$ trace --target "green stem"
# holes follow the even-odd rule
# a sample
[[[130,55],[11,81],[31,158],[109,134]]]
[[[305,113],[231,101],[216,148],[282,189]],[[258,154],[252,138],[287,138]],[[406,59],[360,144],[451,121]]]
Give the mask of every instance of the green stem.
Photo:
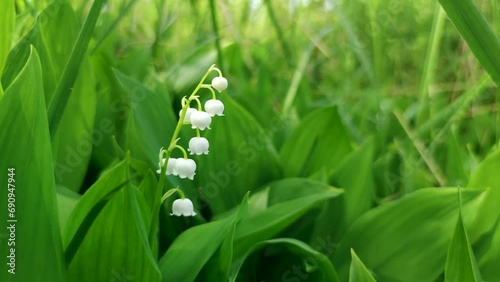
[[[212,99],[216,100],[217,96],[216,98],[216,94],[212,87],[209,85],[204,85],[206,84],[202,85],[202,89],[203,88],[210,90],[212,93]]]

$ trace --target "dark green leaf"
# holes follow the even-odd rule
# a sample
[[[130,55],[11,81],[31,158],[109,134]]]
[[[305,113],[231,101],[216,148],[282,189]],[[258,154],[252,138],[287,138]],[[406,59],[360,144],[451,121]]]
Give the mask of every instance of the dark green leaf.
[[[286,176],[301,176],[306,177],[311,175],[322,169],[326,169],[328,172],[335,168],[351,151],[350,139],[335,106],[315,111],[304,119],[301,123],[290,135],[280,151],[280,155],[284,168]]]

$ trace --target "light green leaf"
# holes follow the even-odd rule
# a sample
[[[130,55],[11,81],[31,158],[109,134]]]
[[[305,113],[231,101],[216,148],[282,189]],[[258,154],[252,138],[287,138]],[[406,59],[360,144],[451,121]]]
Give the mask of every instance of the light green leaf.
[[[4,71],[2,75],[2,84],[4,88],[8,87],[18,75],[23,68],[30,54],[30,46],[33,45],[39,54],[41,65],[42,65],[43,85],[46,108],[49,103],[56,85],[56,80],[51,59],[40,25],[40,18],[38,17],[33,27],[29,31],[13,48],[8,55]],[[50,4],[47,10],[51,8]]]
[[[222,95],[221,99],[225,106],[225,117],[213,117],[211,128],[204,136],[210,141],[210,154],[206,156],[199,156],[197,163],[197,173],[195,177],[199,184],[202,193],[214,214],[218,214],[228,210],[238,205],[242,197],[249,191],[253,192],[264,184],[280,177],[280,169],[277,154],[267,135],[252,116],[243,108],[227,95]]]
[[[14,30],[15,20],[16,15],[14,1],[6,0],[2,0],[1,5],[2,9],[0,9],[0,34],[3,36],[0,36],[0,74],[2,74],[11,46],[12,34]],[[0,84],[0,98],[3,94],[3,89]]]
[[[5,225],[10,218],[7,212],[8,203],[7,182],[8,168],[15,168],[14,182],[15,190],[9,191],[14,193],[15,209],[14,219],[18,221],[13,223],[15,227],[15,245],[8,246],[4,238],[10,236],[9,230],[4,227],[2,231],[3,238],[0,247],[0,253],[3,259],[0,276],[0,281],[66,281],[62,247],[57,211],[56,192],[53,171],[49,133],[44,100],[41,64],[37,52],[31,47],[31,52],[24,67],[6,90],[4,95],[0,100],[0,122],[4,133],[0,135],[0,146],[2,150],[2,156],[0,160],[0,167],[4,176],[3,191],[0,195],[0,202],[4,210],[0,214],[1,220]],[[15,275],[10,274],[7,270],[6,258],[10,255],[11,248],[15,248]]]
[[[237,212],[226,218],[197,226],[189,229],[179,235],[161,259],[159,264],[163,277],[163,281],[194,281],[203,267],[217,251],[221,247],[228,251],[227,246],[224,241],[232,238],[235,226],[245,214],[247,209],[247,194]],[[219,257],[216,259],[220,261],[221,272],[215,274],[214,276],[228,271],[228,264],[226,258],[222,257],[228,255],[219,252]]]
[[[322,169],[327,169],[328,172],[333,169],[350,153],[351,149],[349,135],[342,122],[335,106],[318,110],[307,116],[295,130],[290,135],[280,151],[280,155],[284,168],[285,176],[300,176],[307,177]]]
[[[303,274],[308,275],[313,273],[318,275],[314,281],[323,281],[334,282],[339,281],[334,268],[326,255],[316,251],[304,242],[290,238],[279,238],[260,242],[250,247],[243,257],[238,260],[234,263],[229,277],[229,281],[235,281],[239,278],[242,280],[249,277],[238,277],[240,273],[241,268],[244,267],[245,262],[249,257],[262,249],[279,247],[287,249],[287,250],[300,256],[303,260],[304,265],[298,267],[303,267]],[[296,281],[291,279],[296,279],[292,271],[294,265],[290,265],[280,278],[284,281]],[[256,269],[252,269],[249,271],[255,273]],[[305,264],[309,264],[311,268],[304,266]],[[274,249],[273,253],[277,251]]]
[[[477,263],[467,235],[467,232],[463,222],[461,211],[459,209],[459,214],[451,242],[449,246],[445,270],[445,282],[482,282]]]
[[[455,224],[458,205],[456,198],[456,188],[425,188],[407,195],[391,203],[380,206],[367,212],[356,221],[344,236],[333,258],[334,263],[342,280],[347,280],[349,269],[348,262],[351,248],[356,250],[367,267],[382,281],[432,281],[443,271],[444,267],[447,248],[451,239],[451,230]],[[475,216],[478,210],[486,201],[491,191],[487,189],[464,189],[462,193],[463,199],[463,208],[466,222],[471,221]],[[418,266],[414,268],[405,267],[409,261]]]
[[[157,264],[151,252],[147,236],[146,226],[149,226],[151,220],[149,207],[139,190],[129,183],[128,166],[128,160],[126,159],[104,174],[82,197],[70,216],[65,231],[66,260],[71,281],[108,281],[124,279],[132,279],[140,281],[161,281],[161,276]],[[95,260],[95,254],[100,254],[100,260]]]
[[[352,248],[351,250],[351,258],[352,258],[350,266],[349,275],[349,282],[376,282],[376,281],[370,272],[356,254],[354,250]]]
[[[267,208],[262,210],[253,210],[249,214],[238,226],[235,237],[235,258],[239,258],[245,253],[248,248],[257,243],[271,238],[289,226],[308,211],[318,206],[319,203],[342,194],[342,190],[336,189],[325,185],[319,181],[301,180],[304,185],[290,185],[291,181],[295,182],[299,180],[286,179],[270,184],[269,191],[269,203]],[[283,199],[278,201],[274,195],[285,195]],[[295,195],[294,199],[286,195]]]
[[[493,221],[496,222],[496,227],[490,232],[493,232],[491,241],[488,245],[486,253],[479,258],[479,267],[484,280],[487,281],[498,281],[498,263],[500,260],[500,225],[498,222],[498,216],[499,212],[498,205],[498,201],[492,198],[489,202],[489,206],[485,207],[481,213],[481,218],[478,214],[477,221],[482,222],[486,221],[489,222]],[[490,187],[496,191],[500,191],[500,180],[498,176],[498,169],[500,166],[500,150],[498,148],[484,159],[472,174],[470,178],[469,185]]]
[[[453,1],[455,0],[438,0],[457,30],[466,42],[471,50],[482,65],[499,87],[500,85],[500,39],[491,28],[476,6],[473,1],[469,0]]]
[[[81,195],[73,191],[66,187],[58,185],[57,188],[57,196],[58,212],[59,222],[61,230],[63,230],[70,215],[81,197]]]
[[[79,191],[84,180],[92,153],[93,147],[99,145],[104,139],[105,134],[110,133],[109,130],[105,131],[100,127],[94,129],[94,121],[96,109],[96,96],[95,87],[96,81],[89,60],[84,60],[72,94],[69,99],[66,109],[63,115],[59,126],[60,130],[53,140],[53,153],[55,162],[54,166],[57,185],[58,183],[74,191]]]
[[[166,96],[161,94],[152,92],[143,85],[122,73],[117,70],[114,70],[116,77],[129,97],[132,111],[127,121],[126,132],[126,146],[131,152],[131,157],[144,161],[152,168],[158,168],[158,154],[161,147],[166,147],[173,133],[177,123],[176,118],[168,101]]]
[[[76,41],[70,57],[67,62],[50,103],[48,109],[48,114],[51,137],[52,140],[59,127],[60,122],[79,72],[80,67],[82,63],[95,26],[102,6],[105,0],[96,0],[92,5],[89,13]]]
[[[361,146],[352,152],[339,164],[330,177],[329,182],[337,187],[341,187],[344,191],[343,196],[329,201],[325,210],[320,216],[317,221],[316,227],[316,237],[324,237],[330,235],[333,241],[338,241],[348,228],[357,218],[370,209],[372,205],[374,196],[374,179],[372,171],[374,148],[374,139],[370,139]]]

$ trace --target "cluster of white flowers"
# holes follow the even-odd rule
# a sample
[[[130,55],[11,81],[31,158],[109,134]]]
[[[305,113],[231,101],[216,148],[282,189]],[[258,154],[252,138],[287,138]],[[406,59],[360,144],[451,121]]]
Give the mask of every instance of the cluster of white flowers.
[[[187,101],[184,97],[182,105],[183,107],[179,113],[181,119],[183,111],[185,111],[183,120],[178,120],[180,124],[191,124],[191,128],[196,130],[197,136],[190,139],[188,151],[193,155],[209,154],[209,143],[207,139],[200,136],[200,131],[210,128],[213,116],[224,116],[224,106],[222,102],[216,99],[216,95],[213,89],[217,90],[219,93],[226,89],[228,85],[228,81],[217,68],[211,67],[211,70],[217,70],[219,75],[213,79],[210,85],[201,82],[197,89],[202,88],[209,89],[212,93],[212,98],[207,101],[204,106],[205,112],[201,108],[201,104],[197,96],[191,95]],[[187,178],[193,180],[196,173],[196,164],[194,160],[188,159],[185,151],[181,146],[176,145],[176,141],[170,146],[182,150],[184,154],[184,158],[169,158],[166,167],[166,175],[171,175],[178,176],[183,179]],[[194,211],[192,202],[181,194],[181,198],[174,201],[172,209],[173,211],[172,215],[181,216],[193,216],[197,214]],[[198,109],[189,107],[189,103],[194,99],[198,104]],[[160,158],[161,159],[157,173],[161,173],[161,167],[164,165],[166,158]]]

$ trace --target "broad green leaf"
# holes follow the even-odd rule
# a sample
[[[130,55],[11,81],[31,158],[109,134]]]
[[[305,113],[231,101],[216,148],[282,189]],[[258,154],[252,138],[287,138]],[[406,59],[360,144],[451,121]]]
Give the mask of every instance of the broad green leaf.
[[[114,69],[115,75],[130,99],[131,114],[128,118],[126,128],[126,146],[131,152],[131,157],[144,161],[152,168],[158,168],[158,155],[160,148],[168,146],[169,142],[177,123],[176,118],[166,96],[159,93],[155,93],[148,90],[145,86],[122,73]]]
[[[295,181],[287,179],[270,184],[269,188],[270,200],[267,208],[259,211],[255,210],[250,213],[238,226],[235,236],[235,258],[239,258],[253,245],[261,241],[269,239],[293,224],[299,218],[307,212],[316,207],[322,202],[331,198],[336,197],[342,194],[342,190],[337,189],[327,186],[320,182],[313,183],[303,180],[305,185],[289,185],[290,181]],[[277,195],[292,195],[295,191],[296,197],[285,201],[272,200],[272,194]],[[302,192],[305,190],[310,193]]]
[[[363,215],[355,222],[344,236],[333,258],[333,262],[337,269],[341,280],[347,280],[349,269],[348,263],[351,247],[363,260],[364,264],[382,281],[433,281],[444,269],[447,249],[452,235],[450,231],[456,223],[456,213],[458,209],[458,204],[456,198],[456,188],[425,188],[409,194],[393,202],[378,207],[369,211]],[[470,222],[476,215],[477,211],[489,196],[490,189],[464,189],[462,193],[465,222]],[[410,261],[419,267],[410,268],[406,267]]]
[[[458,142],[457,135],[455,131],[451,131],[448,137],[447,147],[448,146],[446,162],[446,168],[447,184],[450,185],[465,186],[469,177],[466,175],[464,161],[465,157],[462,149]],[[473,185],[470,187],[483,187],[479,186]]]
[[[496,83],[498,85],[500,85],[500,40],[476,6],[472,0],[463,0],[459,1],[449,0],[438,0],[450,19],[471,50],[482,65]]]
[[[142,182],[139,187],[139,190],[143,193],[144,197],[150,208],[150,211],[154,211],[153,206],[155,203],[157,192],[158,181],[154,173],[150,170],[146,173],[146,174]]]
[[[12,34],[14,30],[15,20],[16,15],[14,1],[6,0],[2,0],[0,6],[1,4],[2,9],[0,9],[0,34],[3,36],[0,36],[0,74],[2,74],[11,46]],[[0,98],[3,94],[3,89],[0,84]]]
[[[221,281],[226,280],[229,276],[230,269],[233,259],[233,244],[235,231],[238,223],[247,215],[248,209],[248,197],[250,192],[247,192],[243,199],[242,204],[238,207],[237,212],[235,219],[231,224],[231,229],[224,240],[219,248],[216,252],[204,266],[198,277],[198,280],[209,281]]]
[[[77,16],[69,2],[57,2],[53,3],[43,10],[40,16],[39,26],[44,37],[48,52],[52,60],[55,77],[59,80],[63,73],[67,62],[71,55],[72,50],[76,40],[77,40],[80,26]],[[65,23],[62,26],[61,23]]]
[[[349,282],[376,282],[376,281],[370,272],[356,254],[354,250],[352,248],[351,251],[351,258],[352,258],[349,271]]]
[[[97,0],[93,3],[86,20],[80,32],[77,40],[58,83],[48,108],[48,114],[51,137],[52,140],[59,127],[60,122],[70,96],[72,89],[76,81],[77,77],[91,38],[92,33],[96,24],[102,6],[105,0]]]
[[[344,191],[343,196],[329,201],[325,210],[318,219],[316,225],[316,237],[332,236],[332,240],[338,241],[348,228],[360,215],[369,210],[372,205],[374,196],[374,179],[372,169],[374,150],[374,139],[370,139],[361,146],[352,152],[339,164],[330,177],[329,182],[337,187],[341,187]]]
[[[248,258],[263,249],[280,247],[298,255],[302,258],[303,263],[300,267],[304,275],[317,274],[316,279],[310,279],[316,281],[325,281],[332,282],[339,281],[334,268],[326,255],[316,251],[304,242],[295,239],[287,238],[278,238],[257,243],[249,248],[243,257],[233,263],[228,281],[244,280],[249,278],[247,277],[239,277],[240,271]],[[298,267],[292,264],[280,277],[284,281],[296,281],[298,277],[294,266]],[[252,269],[249,271],[255,273],[256,269]],[[310,264],[310,268],[305,266]]]
[[[57,188],[57,196],[58,212],[59,222],[61,230],[63,230],[70,215],[81,197],[81,195],[75,192],[64,186],[58,185]]]
[[[350,139],[348,133],[343,124],[336,107],[330,107],[315,111],[304,119],[301,123],[290,135],[280,151],[280,155],[284,168],[285,176],[300,176],[307,177],[322,169],[326,169],[328,172],[335,168],[351,151]]]
[[[482,221],[497,221],[495,229],[492,230],[493,234],[491,242],[488,246],[485,254],[478,259],[479,263],[480,271],[485,281],[498,281],[498,263],[500,260],[500,225],[497,220],[499,211],[498,208],[498,201],[491,200],[489,206],[482,211],[482,218],[478,216],[478,220]],[[484,160],[480,164],[475,170],[470,177],[469,186],[475,185],[473,186],[479,185],[492,188],[500,192],[500,180],[498,176],[498,169],[500,166],[500,149],[497,148]]]
[[[94,128],[94,122],[96,107],[96,94],[95,90],[96,80],[92,71],[89,60],[85,60],[82,66],[72,94],[68,101],[67,107],[62,117],[59,127],[61,129],[53,140],[54,165],[56,182],[74,191],[79,191],[83,183],[92,154],[93,147],[98,146],[104,139],[109,130],[103,130],[103,127]],[[103,123],[101,119],[97,124]]]
[[[97,181],[86,192],[81,198],[77,205],[73,210],[68,219],[69,224],[66,225],[63,234],[63,244],[65,251],[66,262],[69,262],[73,259],[88,230],[99,214],[115,193],[129,182],[128,161],[124,160],[107,171],[105,171]]]
[[[482,281],[477,264],[464,224],[461,211],[459,209],[459,214],[451,242],[449,246],[445,269],[445,281],[462,282],[482,282]]]
[[[277,154],[268,137],[252,116],[243,108],[227,95],[222,95],[221,99],[225,106],[225,117],[213,117],[211,128],[205,136],[210,142],[210,155],[197,157],[197,173],[195,178],[201,189],[202,196],[208,203],[213,213],[218,214],[237,206],[245,194],[249,191],[254,191],[266,183],[278,178],[281,174]],[[195,135],[193,129],[191,137]]]
[[[66,260],[71,281],[108,281],[124,279],[136,279],[142,281],[161,281],[161,276],[158,268],[149,246],[146,227],[150,224],[150,211],[146,201],[138,189],[129,184],[128,160],[126,159],[101,176],[99,180],[84,194],[70,216],[65,231]],[[94,258],[95,254],[100,254],[99,261]]]
[[[236,213],[226,218],[197,226],[189,229],[179,235],[161,259],[159,264],[163,277],[163,281],[194,281],[203,267],[217,251],[222,246],[227,252],[228,250],[224,243],[228,238],[231,242],[235,226],[245,214],[247,209],[247,195],[244,200]],[[225,268],[229,265],[224,257],[219,257],[218,259],[221,263],[221,273],[229,271]],[[227,254],[218,253],[222,256]]]
[[[32,47],[31,52],[24,67],[6,90],[4,95],[0,100],[0,122],[4,133],[0,135],[0,146],[2,150],[2,156],[0,160],[0,166],[4,175],[3,191],[0,195],[0,202],[4,210],[0,214],[1,221],[8,226],[15,225],[15,245],[9,245],[5,238],[10,237],[9,230],[4,226],[2,232],[4,236],[0,245],[0,253],[3,259],[0,276],[0,281],[66,281],[62,246],[57,211],[56,192],[52,164],[50,141],[43,90],[42,70],[38,54]],[[7,213],[8,203],[8,185],[7,176],[9,167],[15,169],[12,184],[16,187],[11,191],[14,195],[15,212],[12,217]],[[11,253],[11,248],[15,248],[15,276],[8,272],[7,258]],[[8,222],[11,218],[17,222]]]
[[[56,78],[54,73],[52,61],[40,26],[40,17],[38,17],[33,27],[29,31],[13,48],[8,55],[4,71],[2,75],[2,84],[4,88],[8,87],[18,75],[23,68],[30,54],[30,46],[33,45],[39,54],[41,65],[42,65],[43,85],[46,106],[47,108],[56,85]],[[51,5],[50,6],[46,9],[50,9]]]
[[[114,194],[99,214],[87,232],[73,260],[69,265],[69,276],[72,281],[120,281],[133,279],[139,281],[161,281],[161,276],[157,264],[150,250],[145,227],[144,216],[149,220],[149,213],[144,215],[144,211],[150,211],[137,189],[128,184]],[[99,254],[99,259],[95,259],[95,254]]]

